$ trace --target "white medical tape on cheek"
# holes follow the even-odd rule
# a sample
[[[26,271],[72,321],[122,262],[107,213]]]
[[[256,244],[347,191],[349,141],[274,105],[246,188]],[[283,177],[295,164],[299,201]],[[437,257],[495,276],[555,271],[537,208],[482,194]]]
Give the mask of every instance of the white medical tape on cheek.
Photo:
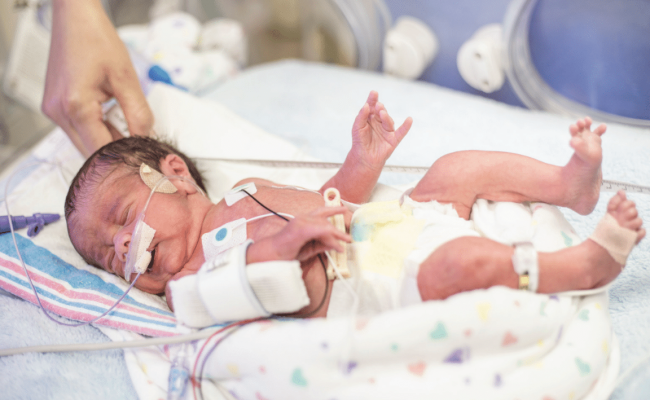
[[[144,183],[152,190],[158,182],[164,177],[164,175],[146,164],[142,163],[140,167],[140,176]],[[175,193],[178,189],[168,180],[164,181],[156,188],[155,192],[160,193],[164,193],[168,194]]]
[[[140,214],[132,235],[126,260],[124,271],[125,279],[130,282],[131,273],[144,273],[151,260],[151,253],[147,250],[155,236],[156,230],[152,228],[144,222],[144,215]]]
[[[628,256],[636,243],[637,237],[637,232],[620,226],[614,217],[607,213],[598,224],[595,230],[589,238],[604,248],[612,257],[616,262],[624,266]]]

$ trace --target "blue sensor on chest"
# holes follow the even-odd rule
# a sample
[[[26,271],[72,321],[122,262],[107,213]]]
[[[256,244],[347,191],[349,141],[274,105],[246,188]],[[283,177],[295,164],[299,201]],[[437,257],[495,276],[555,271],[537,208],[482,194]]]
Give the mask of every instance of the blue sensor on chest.
[[[239,245],[243,243],[247,240],[246,223],[246,218],[240,218],[240,219],[227,223],[209,232],[202,235],[202,241],[204,256],[206,261],[211,259],[223,252],[231,248]]]

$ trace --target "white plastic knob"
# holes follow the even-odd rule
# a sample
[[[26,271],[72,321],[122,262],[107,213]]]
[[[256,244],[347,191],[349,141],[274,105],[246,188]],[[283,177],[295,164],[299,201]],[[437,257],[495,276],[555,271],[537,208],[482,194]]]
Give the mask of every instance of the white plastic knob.
[[[484,26],[480,29],[467,41],[461,46],[457,55],[457,64],[459,72],[463,79],[472,87],[483,92],[488,93],[494,92],[503,86],[505,79],[505,73],[502,58],[502,28],[500,24],[492,24]]]

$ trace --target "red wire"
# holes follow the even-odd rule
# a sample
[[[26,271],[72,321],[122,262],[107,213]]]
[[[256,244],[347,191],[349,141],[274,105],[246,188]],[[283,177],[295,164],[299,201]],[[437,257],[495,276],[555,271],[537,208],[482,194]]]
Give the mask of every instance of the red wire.
[[[195,378],[196,371],[200,357],[203,351],[210,340],[216,335],[230,328],[237,326],[246,324],[260,320],[265,319],[265,318],[260,317],[252,319],[244,320],[235,322],[225,326],[218,330],[208,337],[200,349],[195,361],[191,376],[190,377],[190,381],[192,384],[192,391],[194,400],[197,400],[196,393],[196,388],[200,387],[201,383]]]

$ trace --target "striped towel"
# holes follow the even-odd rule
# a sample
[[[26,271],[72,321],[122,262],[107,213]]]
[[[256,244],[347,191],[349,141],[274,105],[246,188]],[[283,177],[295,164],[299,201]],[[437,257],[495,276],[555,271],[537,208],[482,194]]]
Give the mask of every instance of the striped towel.
[[[18,246],[31,278],[35,286],[42,304],[48,311],[73,320],[88,321],[100,315],[110,308],[123,293],[124,289],[103,280],[98,276],[70,265],[46,249],[36,245],[28,239],[16,234]],[[94,324],[131,331],[148,336],[171,336],[177,334],[175,316],[166,307],[149,305],[135,299],[131,291],[114,310]],[[0,288],[5,290],[34,304],[38,305],[17,253],[10,233],[0,235]]]

